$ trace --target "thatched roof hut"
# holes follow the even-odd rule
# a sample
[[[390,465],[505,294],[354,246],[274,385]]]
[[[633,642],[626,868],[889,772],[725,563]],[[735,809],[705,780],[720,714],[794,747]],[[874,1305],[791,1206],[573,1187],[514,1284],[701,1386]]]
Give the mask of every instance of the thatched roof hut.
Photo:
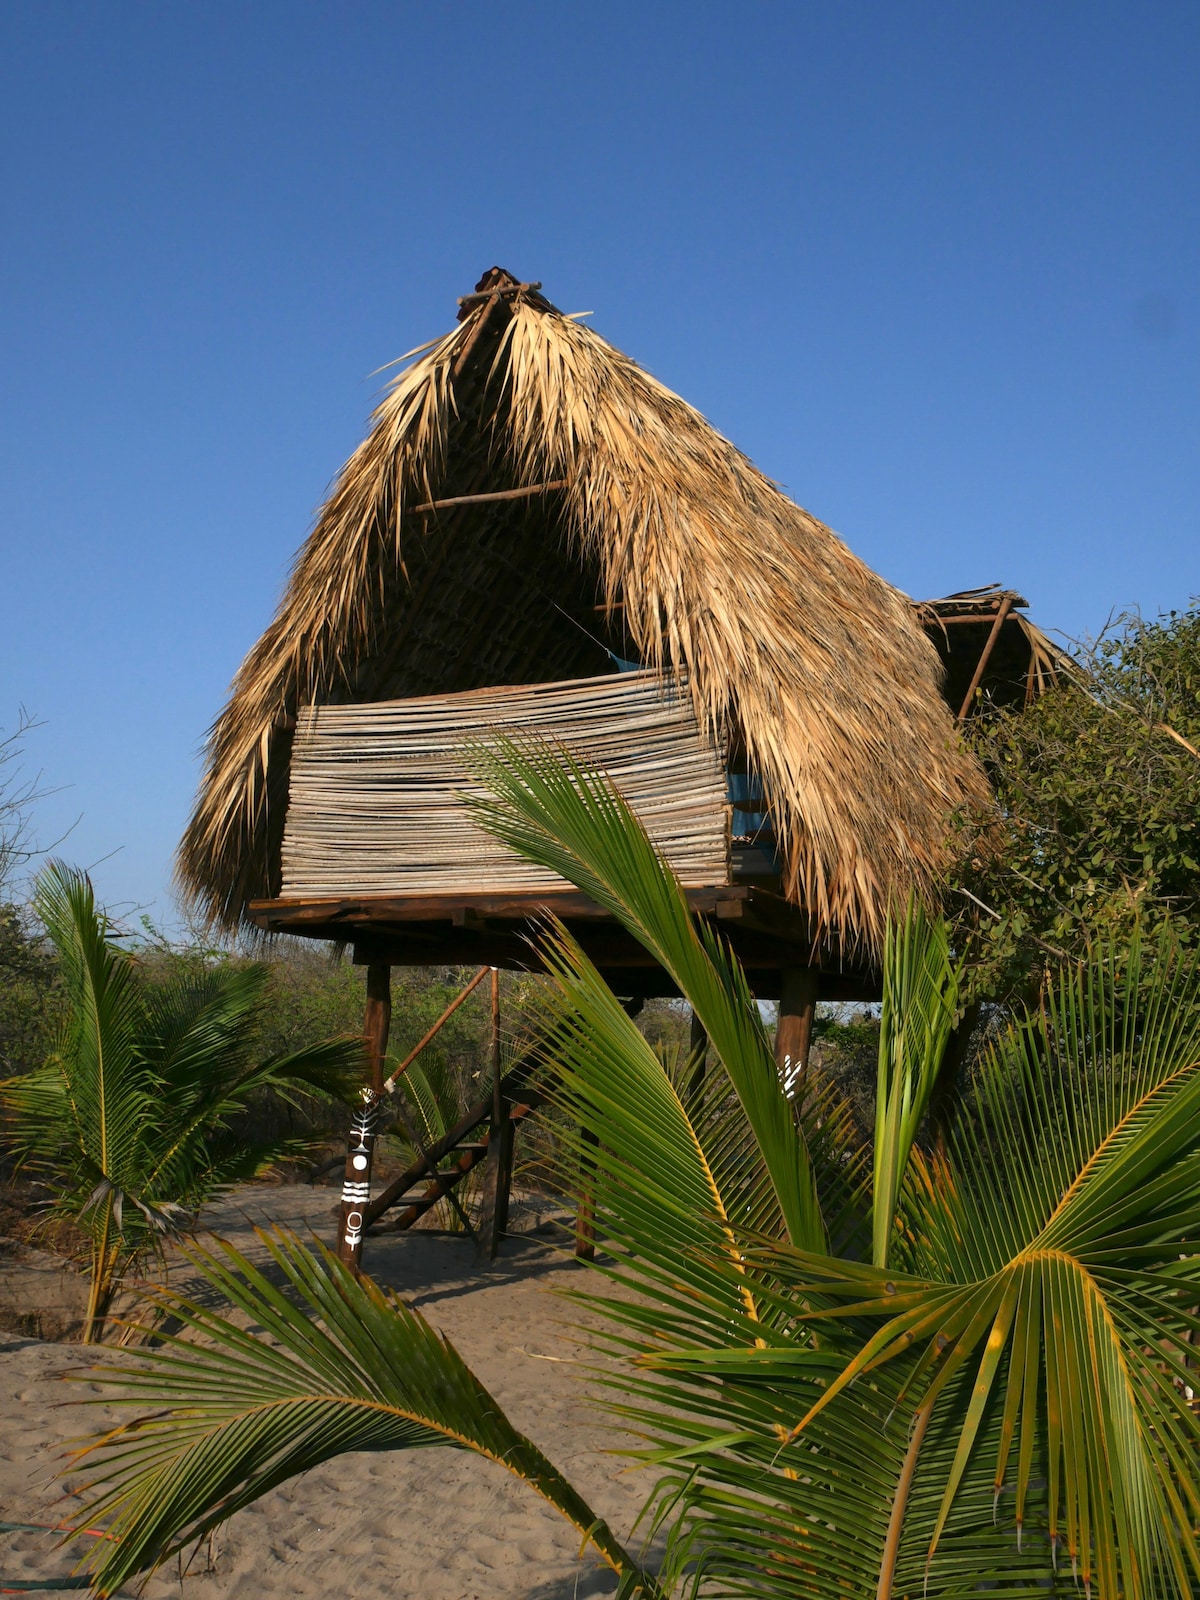
[[[1029,603],[1018,593],[993,584],[916,604],[917,614],[943,664],[943,695],[961,723],[971,714],[987,710],[1027,706],[1060,681],[1075,676],[1079,670],[1072,658],[1025,615]]]
[[[297,561],[276,617],[246,658],[210,737],[203,782],[178,858],[181,883],[227,928],[246,920],[252,903],[278,896],[293,733],[307,706],[341,706],[600,676],[629,659],[681,683],[704,733],[736,752],[760,779],[780,850],[782,895],[807,909],[815,929],[868,953],[876,949],[890,898],[929,890],[949,861],[954,813],[987,802],[985,779],[962,744],[941,691],[941,666],[911,602],[854,556],[833,532],[793,502],[697,412],[588,327],[559,312],[532,286],[494,268],[462,303],[457,327],[421,351],[389,388],[366,439],[344,467]]]

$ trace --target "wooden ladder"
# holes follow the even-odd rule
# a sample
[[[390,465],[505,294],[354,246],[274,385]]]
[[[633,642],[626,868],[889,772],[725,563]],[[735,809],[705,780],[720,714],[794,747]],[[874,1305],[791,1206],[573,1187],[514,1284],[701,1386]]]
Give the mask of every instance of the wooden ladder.
[[[442,1199],[447,1198],[478,1245],[494,1260],[507,1229],[515,1129],[547,1100],[534,1055],[524,1054],[504,1075],[500,1074],[501,1047],[498,974],[495,968],[481,967],[386,1080],[382,1077],[390,1013],[389,969],[369,967],[366,1035],[374,1085],[363,1090],[362,1103],[351,1119],[336,1243],[337,1257],[355,1273],[360,1271],[363,1243],[368,1230],[375,1234],[406,1231]],[[490,973],[491,979],[492,1045],[491,1050],[492,1084],[489,1094],[474,1103],[451,1131],[426,1147],[399,1115],[400,1125],[417,1146],[418,1158],[374,1199],[369,1198],[372,1159],[381,1115],[400,1078],[456,1010]],[[478,1223],[471,1223],[455,1191],[480,1162],[486,1162],[483,1199]],[[584,1188],[577,1219],[576,1255],[589,1258],[594,1254],[593,1201]],[[314,1178],[336,1163],[336,1158],[313,1174]]]
[[[495,1098],[491,1092],[471,1106],[457,1125],[427,1149],[426,1153],[363,1208],[363,1226],[374,1234],[404,1231],[459,1185],[466,1175],[487,1158],[495,1130]],[[499,1159],[494,1196],[490,1196],[484,1232],[500,1237],[505,1231],[511,1161],[511,1139],[516,1126],[544,1102],[545,1095],[530,1083],[530,1063],[521,1060],[501,1079],[500,1092],[505,1114],[502,1126],[506,1148]],[[384,1215],[398,1206],[398,1214],[381,1224]],[[486,1123],[487,1131],[477,1136]]]

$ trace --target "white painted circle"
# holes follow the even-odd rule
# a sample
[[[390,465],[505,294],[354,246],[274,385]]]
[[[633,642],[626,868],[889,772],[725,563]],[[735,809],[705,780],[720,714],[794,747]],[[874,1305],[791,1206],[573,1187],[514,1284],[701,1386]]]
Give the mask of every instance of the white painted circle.
[[[352,1160],[352,1165],[356,1170],[361,1171],[367,1167],[367,1157],[362,1154],[356,1154]]]

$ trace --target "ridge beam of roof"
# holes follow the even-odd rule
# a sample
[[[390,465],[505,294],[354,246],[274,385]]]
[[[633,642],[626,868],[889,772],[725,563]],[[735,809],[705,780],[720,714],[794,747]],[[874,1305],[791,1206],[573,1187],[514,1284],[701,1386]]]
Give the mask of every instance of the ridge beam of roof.
[[[957,616],[950,616],[946,613],[952,608],[957,612],[967,612],[970,616],[991,617],[1006,598],[1011,599],[1011,609],[1028,609],[1029,602],[1015,590],[1006,590],[995,587],[986,590],[966,591],[946,596],[911,602],[918,612],[926,611],[934,613],[943,621],[958,620]]]
[[[539,282],[516,283],[505,285],[499,285],[458,298],[457,302],[460,307],[469,307],[496,296],[507,296],[540,291],[543,283]]]

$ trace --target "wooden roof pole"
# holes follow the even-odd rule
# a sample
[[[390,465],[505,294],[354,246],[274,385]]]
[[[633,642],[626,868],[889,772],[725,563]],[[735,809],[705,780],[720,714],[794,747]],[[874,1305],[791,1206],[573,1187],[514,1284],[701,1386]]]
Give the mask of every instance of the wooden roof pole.
[[[534,496],[550,491],[567,488],[567,479],[560,479],[534,485],[506,490],[456,496],[425,503],[412,508],[412,514],[427,513],[458,506],[510,501]]]
[[[968,713],[1003,624],[1013,607],[1015,597],[1011,594],[1006,594],[1002,599],[990,632],[984,646],[956,720],[961,724]]]
[[[465,340],[462,350],[457,355],[451,373],[452,381],[456,381],[463,372],[494,312],[501,302],[498,294],[492,293],[486,299],[475,325]]]
[[[462,308],[467,309],[494,296],[512,296],[527,293],[535,293],[542,288],[542,282],[495,284],[486,289],[458,298],[458,305]]]
[[[924,626],[928,626],[934,623],[943,625],[982,624],[994,625],[995,612],[980,612],[949,615],[943,616],[934,612]]]

